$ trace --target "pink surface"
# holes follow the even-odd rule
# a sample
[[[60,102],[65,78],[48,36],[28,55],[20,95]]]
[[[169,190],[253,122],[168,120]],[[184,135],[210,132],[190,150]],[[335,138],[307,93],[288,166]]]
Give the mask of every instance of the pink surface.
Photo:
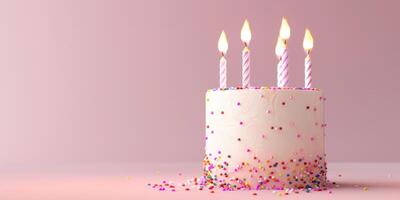
[[[0,176],[0,200],[20,200],[74,199],[79,200],[94,199],[98,200],[105,199],[199,199],[265,199],[280,196],[281,192],[263,191],[257,191],[257,196],[253,196],[254,191],[247,191],[225,192],[217,191],[213,194],[203,191],[191,191],[161,192],[148,187],[146,183],[156,183],[162,180],[181,181],[198,175],[200,168],[199,163],[193,164],[160,165],[139,164],[133,165],[93,165],[64,168],[58,171],[11,174]],[[400,163],[335,163],[328,166],[330,180],[337,182],[338,187],[327,191],[295,194],[284,195],[285,199],[385,199],[400,199]],[[182,173],[181,177],[177,173]]]
[[[44,166],[57,168],[66,164],[100,162],[170,162],[183,161],[200,162],[204,153],[204,94],[207,88],[218,87],[218,60],[217,41],[222,28],[226,31],[229,39],[228,64],[228,86],[240,85],[240,54],[243,46],[240,40],[240,29],[245,18],[249,19],[253,33],[251,45],[252,61],[251,82],[255,85],[275,85],[276,61],[274,49],[282,16],[286,16],[292,28],[292,37],[289,42],[290,72],[290,86],[304,86],[304,53],[302,47],[304,28],[309,27],[314,35],[315,45],[313,52],[313,84],[327,93],[327,152],[329,161],[400,161],[399,147],[398,120],[400,96],[396,89],[400,83],[397,56],[400,43],[399,8],[400,2],[395,0],[379,1],[323,1],[311,0],[301,1],[214,1],[210,0],[200,1],[168,0],[108,1],[102,0],[64,1],[42,0],[32,1],[10,0],[0,2],[0,157],[2,170],[39,167]]]

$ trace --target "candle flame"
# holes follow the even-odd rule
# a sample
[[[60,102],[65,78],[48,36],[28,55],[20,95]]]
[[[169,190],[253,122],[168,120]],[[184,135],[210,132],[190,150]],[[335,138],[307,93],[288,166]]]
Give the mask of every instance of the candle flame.
[[[313,47],[313,38],[308,28],[307,30],[306,28],[305,33],[305,34],[303,42],[303,47],[306,51],[310,51]]]
[[[228,45],[226,33],[223,31],[222,31],[218,41],[218,49],[222,54],[226,54],[228,49]]]
[[[290,37],[290,27],[288,23],[286,18],[283,17],[282,19],[279,35],[279,37],[283,39],[284,40],[288,40]]]
[[[281,57],[283,53],[285,48],[286,48],[284,42],[282,38],[278,37],[277,43],[276,45],[275,52],[278,57]]]
[[[246,18],[246,21],[245,19],[244,23],[241,30],[241,39],[243,43],[244,41],[245,45],[249,45],[251,38],[252,37],[249,23]]]

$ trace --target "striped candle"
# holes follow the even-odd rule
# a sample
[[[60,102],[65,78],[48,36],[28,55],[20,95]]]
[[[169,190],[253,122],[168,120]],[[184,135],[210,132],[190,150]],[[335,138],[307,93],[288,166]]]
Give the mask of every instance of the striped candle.
[[[226,74],[227,74],[226,70],[226,66],[227,62],[224,56],[221,56],[219,65],[220,67],[220,88],[226,88],[227,86],[227,81]]]
[[[289,73],[288,75],[289,70],[288,65],[288,57],[287,44],[288,40],[290,37],[290,27],[286,19],[287,18],[282,18],[282,21],[279,33],[278,41],[276,47],[275,52],[279,59],[279,62],[277,72],[277,86],[280,87],[288,87]]]
[[[250,52],[248,48],[246,46],[242,52],[242,87],[245,88],[250,87]]]
[[[243,88],[247,88],[250,87],[250,51],[248,47],[252,37],[249,22],[246,20],[245,20],[241,30],[241,39],[244,45],[244,48],[242,52],[242,86]]]
[[[279,60],[280,65],[278,69],[278,87],[287,87],[288,85],[289,74],[288,73],[288,55],[287,48],[284,48],[282,55],[280,58],[280,62]]]
[[[305,88],[311,88],[312,86],[312,65],[310,55],[308,51],[307,54],[307,55],[305,59]]]
[[[227,52],[228,48],[228,44],[226,34],[223,30],[218,41],[218,49],[221,54],[220,63],[219,61],[220,75],[220,88],[226,88],[227,86],[227,69],[226,64],[227,66],[227,61],[225,57],[225,55]]]
[[[305,34],[303,42],[303,47],[306,53],[305,64],[305,86],[303,87],[307,88],[311,88],[312,86],[312,65],[311,60],[310,53],[313,47],[313,38],[309,30],[307,28],[305,31]]]

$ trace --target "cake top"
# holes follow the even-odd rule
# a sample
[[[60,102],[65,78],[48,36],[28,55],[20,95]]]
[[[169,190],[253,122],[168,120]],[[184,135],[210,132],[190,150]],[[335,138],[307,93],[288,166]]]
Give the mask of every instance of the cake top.
[[[208,89],[207,92],[216,91],[222,91],[239,90],[293,90],[310,91],[320,91],[320,89],[316,88],[311,88],[293,87],[274,87],[262,86],[260,87],[249,87],[245,88],[241,87],[236,87],[218,88]]]

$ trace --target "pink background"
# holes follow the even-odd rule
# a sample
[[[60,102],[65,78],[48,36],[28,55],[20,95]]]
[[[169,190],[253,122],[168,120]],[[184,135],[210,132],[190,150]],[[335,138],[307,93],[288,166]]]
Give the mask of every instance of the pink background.
[[[305,27],[309,27],[314,35],[315,47],[312,53],[314,85],[324,90],[328,98],[326,115],[328,124],[326,146],[329,161],[400,161],[398,124],[400,110],[399,103],[400,68],[396,60],[400,52],[400,27],[398,21],[400,14],[398,1],[309,1],[187,1],[183,0],[119,1],[1,1],[0,8],[0,169],[19,169],[79,163],[128,162],[154,162],[201,161],[204,149],[204,94],[207,88],[217,87],[218,81],[218,63],[217,40],[222,29],[227,32],[230,48],[228,52],[228,86],[237,86],[240,82],[240,55],[242,46],[239,34],[244,19],[248,18],[252,27],[253,37],[250,47],[252,51],[252,84],[258,86],[275,85],[276,62],[274,48],[282,15],[287,17],[292,28],[292,37],[289,42],[290,70],[290,86],[303,86],[303,65],[304,53],[301,45]]]

